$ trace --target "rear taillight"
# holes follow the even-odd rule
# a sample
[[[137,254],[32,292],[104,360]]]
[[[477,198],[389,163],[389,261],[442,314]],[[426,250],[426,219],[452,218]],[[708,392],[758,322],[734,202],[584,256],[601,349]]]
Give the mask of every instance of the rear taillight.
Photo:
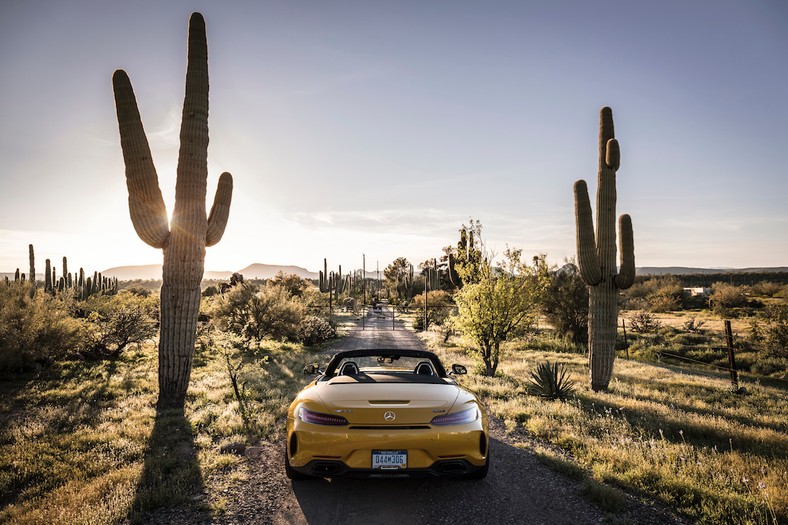
[[[440,426],[466,424],[474,421],[479,417],[478,408],[474,407],[469,409],[454,413],[438,416],[432,419],[431,424]]]
[[[302,408],[299,410],[299,416],[302,421],[313,424],[336,426],[348,425],[348,421],[345,417],[315,412]]]

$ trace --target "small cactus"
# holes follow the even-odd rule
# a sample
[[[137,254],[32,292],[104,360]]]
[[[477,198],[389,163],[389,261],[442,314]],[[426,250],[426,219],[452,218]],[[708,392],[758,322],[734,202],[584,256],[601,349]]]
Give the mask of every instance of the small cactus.
[[[32,244],[29,244],[29,271],[31,287],[30,288],[30,298],[33,299],[36,293],[36,284],[35,263],[34,248]]]
[[[201,293],[200,286],[204,271],[205,248],[219,242],[227,225],[232,193],[232,176],[228,173],[221,174],[211,213],[206,215],[208,123],[208,71],[205,23],[201,14],[193,13],[189,21],[186,84],[181,127],[174,210],[170,224],[146,137],[129,77],[122,69],[113,74],[113,86],[129,196],[129,209],[133,225],[140,238],[149,245],[163,250],[163,283],[161,291],[159,357],[159,408],[183,408],[192,366]]]
[[[54,293],[53,285],[51,264],[50,259],[45,259],[45,284],[44,288],[45,292],[50,293],[50,294]]]
[[[612,111],[609,107],[603,107],[600,113],[598,184],[596,214],[596,236],[594,232],[594,226],[586,182],[580,179],[574,185],[578,264],[582,278],[589,288],[589,361],[591,386],[594,391],[607,390],[613,368],[618,318],[618,291],[628,288],[634,283],[635,269],[632,224],[629,215],[622,215],[619,219],[621,267],[616,269],[616,175],[620,162],[620,149],[614,134]]]

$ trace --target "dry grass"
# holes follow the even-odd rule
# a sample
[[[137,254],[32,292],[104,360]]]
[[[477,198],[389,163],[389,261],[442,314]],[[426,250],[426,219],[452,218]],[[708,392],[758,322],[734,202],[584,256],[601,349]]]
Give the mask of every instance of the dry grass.
[[[201,501],[206,518],[223,512],[226,501],[199,497],[203,492],[218,493],[225,484],[244,479],[239,456],[225,451],[235,445],[277,439],[282,429],[285,407],[307,379],[299,372],[309,357],[299,345],[267,344],[249,349],[217,334],[197,353],[185,413],[155,413],[157,353],[150,345],[110,363],[66,362],[43,373],[0,384],[0,522],[18,524],[49,523],[113,523],[144,520],[145,511],[164,505]],[[581,386],[572,401],[552,402],[526,395],[528,373],[539,360],[564,362],[581,385],[586,384],[585,356],[532,350],[514,344],[500,366],[500,377],[488,378],[472,374],[462,378],[463,384],[478,393],[514,434],[526,431],[545,446],[537,451],[546,463],[571,476],[588,476],[588,497],[614,510],[621,502],[599,482],[618,486],[659,499],[700,523],[773,524],[788,517],[788,396],[783,388],[747,383],[748,395],[729,394],[727,377],[619,360],[610,392],[598,395]],[[472,363],[460,347],[437,348],[448,362]],[[233,394],[224,352],[237,368],[241,399]]]
[[[0,522],[12,524],[66,523],[73,524],[104,524],[144,520],[146,510],[193,501],[204,492],[213,492],[241,476],[239,455],[223,451],[231,444],[256,444],[265,439],[275,439],[282,430],[286,405],[306,381],[299,372],[306,358],[300,345],[271,344],[241,351],[219,337],[197,353],[185,412],[156,413],[157,367],[156,349],[151,345],[113,362],[65,362],[39,375],[0,383]],[[222,349],[240,366],[239,382],[243,383],[248,417],[245,422],[230,384]],[[206,516],[223,511],[220,503],[203,503]]]
[[[729,393],[729,378],[683,370],[677,367],[652,365],[618,359],[609,393],[594,393],[588,388],[586,358],[582,355],[530,350],[525,344],[511,345],[499,369],[501,377],[489,378],[473,374],[462,378],[462,385],[480,394],[493,414],[504,420],[508,429],[523,429],[549,447],[560,447],[564,454],[595,479],[655,498],[702,524],[773,524],[788,519],[788,392],[783,388],[746,383],[747,395]],[[565,402],[550,402],[527,394],[527,374],[537,363],[546,360],[564,363],[581,386],[572,400]],[[462,348],[441,346],[439,337],[430,337],[430,345],[449,361],[471,364]],[[596,485],[588,489],[598,495],[603,494]]]

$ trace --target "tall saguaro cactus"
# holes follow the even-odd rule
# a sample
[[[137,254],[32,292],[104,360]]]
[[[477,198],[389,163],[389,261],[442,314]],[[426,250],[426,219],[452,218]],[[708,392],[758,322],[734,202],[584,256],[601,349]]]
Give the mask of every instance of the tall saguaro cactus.
[[[184,102],[182,116],[174,211],[168,227],[168,217],[130,80],[124,70],[117,70],[112,77],[129,197],[129,209],[134,228],[141,239],[149,245],[163,250],[163,283],[161,291],[159,357],[159,408],[183,407],[192,365],[200,296],[200,285],[204,270],[205,248],[219,242],[226,227],[232,195],[232,177],[228,172],[221,175],[213,205],[207,218],[205,205],[207,182],[208,110],[208,78],[205,22],[201,14],[195,13],[190,17],[188,37],[188,59]]]
[[[614,136],[612,109],[603,106],[600,112],[598,186],[596,209],[596,237],[586,182],[579,179],[574,186],[578,263],[582,278],[589,288],[589,359],[591,386],[594,391],[607,390],[612,374],[615,352],[618,312],[618,290],[629,288],[634,283],[635,269],[632,223],[628,214],[621,215],[619,222],[621,264],[618,270],[616,264],[616,174],[620,161],[620,152],[618,143]]]

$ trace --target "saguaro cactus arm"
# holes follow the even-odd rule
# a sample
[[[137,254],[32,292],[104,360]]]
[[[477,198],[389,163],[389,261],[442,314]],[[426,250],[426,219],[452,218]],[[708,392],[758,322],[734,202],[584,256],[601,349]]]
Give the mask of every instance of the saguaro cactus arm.
[[[628,214],[622,214],[619,219],[619,241],[620,263],[619,271],[615,278],[615,284],[620,289],[627,289],[633,285],[635,277],[635,265],[634,248],[633,231],[631,219]]]
[[[228,220],[232,196],[233,183],[231,175],[225,171],[220,177],[215,197],[208,219],[206,237],[206,246],[213,246],[221,240]]]
[[[168,218],[166,209],[158,182],[158,178],[142,123],[131,83],[125,71],[117,70],[113,76],[113,85],[121,143],[126,170],[126,178],[129,195],[129,207],[131,219],[138,236],[146,243],[156,248],[163,248],[169,235]]]
[[[593,286],[601,281],[601,271],[596,246],[590,201],[588,194],[587,185],[584,180],[579,180],[574,184],[575,206],[575,211],[577,230],[576,240],[577,244],[578,265],[581,272],[581,277],[587,285]]]

